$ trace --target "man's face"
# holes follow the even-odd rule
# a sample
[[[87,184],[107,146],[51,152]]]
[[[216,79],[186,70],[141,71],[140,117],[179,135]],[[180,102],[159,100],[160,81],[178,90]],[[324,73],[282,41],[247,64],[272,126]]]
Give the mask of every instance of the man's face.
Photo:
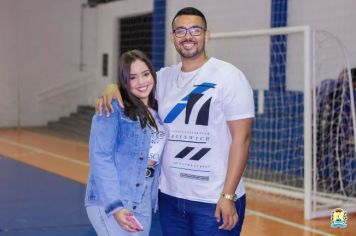
[[[185,36],[177,37],[177,35],[173,33],[171,34],[171,38],[174,44],[177,51],[183,59],[184,58],[189,59],[193,58],[197,58],[203,54],[205,50],[205,42],[208,38],[208,33],[205,28],[202,18],[198,16],[192,15],[181,15],[176,18],[173,24],[173,30],[180,31],[187,29],[191,29],[186,32]],[[199,33],[200,31],[200,35],[195,34]],[[188,32],[192,30],[192,33]],[[192,34],[197,35],[193,36]]]

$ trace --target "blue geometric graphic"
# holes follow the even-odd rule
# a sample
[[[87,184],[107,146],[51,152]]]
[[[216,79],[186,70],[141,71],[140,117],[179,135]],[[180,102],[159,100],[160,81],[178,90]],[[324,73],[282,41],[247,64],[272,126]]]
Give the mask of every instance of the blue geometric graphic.
[[[215,88],[216,84],[204,82],[205,83],[203,83],[199,85],[195,85],[195,88],[177,104],[173,107],[173,108],[164,119],[164,123],[172,123],[185,108],[186,108],[188,101],[192,94],[202,94],[206,91],[212,88]]]

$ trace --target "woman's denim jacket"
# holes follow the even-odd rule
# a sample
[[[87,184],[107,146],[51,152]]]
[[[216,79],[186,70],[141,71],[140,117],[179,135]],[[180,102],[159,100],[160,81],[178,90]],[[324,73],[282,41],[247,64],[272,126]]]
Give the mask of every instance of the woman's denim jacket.
[[[149,127],[141,128],[139,121],[133,121],[124,115],[122,110],[118,105],[117,101],[113,101],[114,112],[109,117],[94,115],[92,121],[89,145],[90,171],[86,191],[85,202],[85,206],[96,205],[104,206],[105,210],[108,215],[112,214],[123,207],[134,211],[136,205],[140,204],[145,188],[144,183],[151,138],[151,131]],[[160,169],[159,164],[155,168],[152,187],[152,206],[157,210],[158,181]]]

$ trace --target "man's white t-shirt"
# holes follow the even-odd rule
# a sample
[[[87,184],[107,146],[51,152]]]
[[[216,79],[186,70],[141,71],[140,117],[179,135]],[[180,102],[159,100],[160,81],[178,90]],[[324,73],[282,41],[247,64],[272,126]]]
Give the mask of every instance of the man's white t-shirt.
[[[158,72],[156,98],[159,104],[159,114],[168,133],[168,139],[162,157],[162,164],[160,184],[161,191],[172,196],[189,200],[211,203],[216,203],[222,191],[226,175],[231,141],[231,137],[227,122],[228,121],[254,117],[254,109],[253,92],[247,80],[241,71],[231,64],[211,57],[200,69],[187,73],[181,72],[181,64],[163,68]],[[242,178],[235,193],[240,197],[245,193]]]

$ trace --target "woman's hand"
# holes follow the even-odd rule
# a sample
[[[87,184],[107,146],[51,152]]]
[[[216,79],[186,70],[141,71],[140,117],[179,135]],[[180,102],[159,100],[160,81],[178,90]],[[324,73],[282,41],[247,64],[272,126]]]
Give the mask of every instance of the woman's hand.
[[[126,209],[124,208],[114,213],[114,216],[119,225],[125,230],[129,232],[136,232],[142,230],[138,228],[136,223],[131,220],[130,217],[132,217],[133,214],[129,211]]]

